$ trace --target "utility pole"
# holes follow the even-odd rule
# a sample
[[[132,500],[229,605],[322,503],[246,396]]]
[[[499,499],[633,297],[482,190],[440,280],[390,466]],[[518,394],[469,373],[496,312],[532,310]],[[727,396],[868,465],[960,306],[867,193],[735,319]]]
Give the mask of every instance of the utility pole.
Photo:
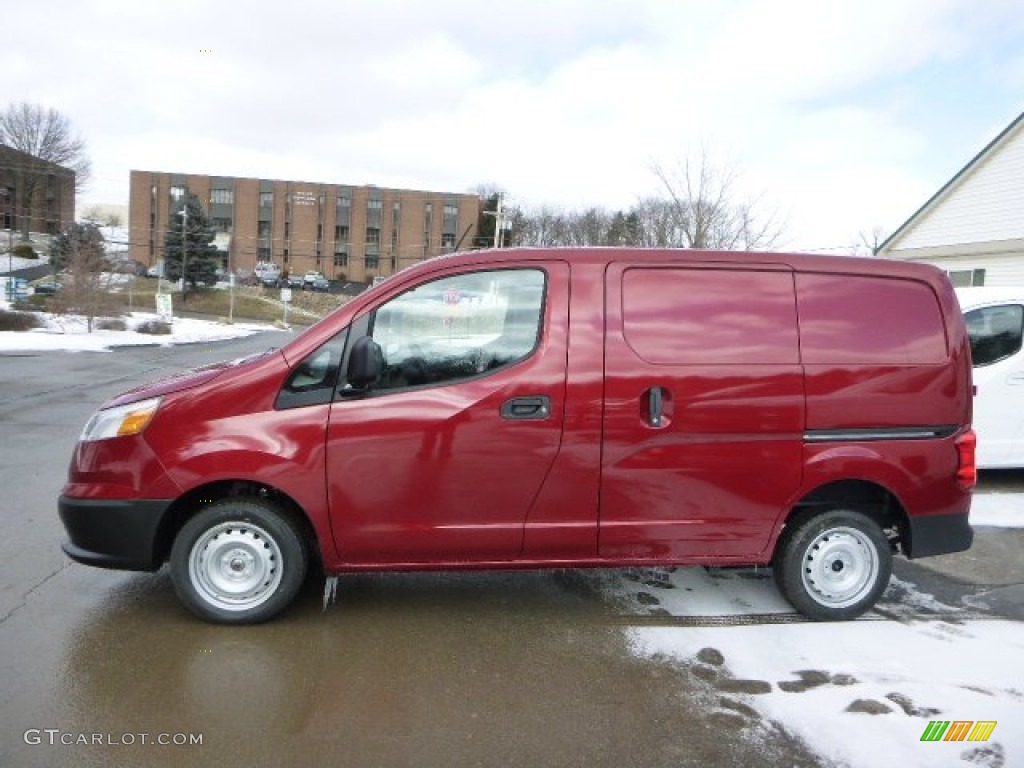
[[[497,205],[495,211],[484,211],[483,215],[495,217],[494,248],[497,249],[501,247],[502,243],[503,224],[504,220],[503,209],[503,193],[499,192],[497,195]]]

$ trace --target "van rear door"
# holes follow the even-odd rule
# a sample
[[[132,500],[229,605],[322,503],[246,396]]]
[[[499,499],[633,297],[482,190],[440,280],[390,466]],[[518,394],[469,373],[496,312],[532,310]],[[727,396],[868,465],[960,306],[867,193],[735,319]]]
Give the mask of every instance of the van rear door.
[[[607,271],[606,382],[600,512],[599,544],[601,557],[632,559],[679,559],[748,558],[765,550],[774,524],[800,485],[804,418],[804,382],[800,363],[793,273],[783,265],[688,264],[684,266],[612,264]]]

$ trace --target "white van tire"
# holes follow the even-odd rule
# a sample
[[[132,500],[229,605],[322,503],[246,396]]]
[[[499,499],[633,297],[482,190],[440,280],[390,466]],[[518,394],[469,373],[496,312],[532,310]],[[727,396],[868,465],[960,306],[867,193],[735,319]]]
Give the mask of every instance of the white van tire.
[[[853,619],[870,609],[888,586],[892,567],[892,548],[879,524],[867,515],[853,510],[836,509],[805,519],[784,530],[777,547],[773,566],[777,584],[784,597],[803,615],[814,620],[829,621]]]
[[[212,503],[186,522],[175,538],[170,557],[171,577],[177,595],[192,612],[208,621],[227,624],[250,624],[270,620],[291,604],[303,584],[309,556],[297,529],[278,507],[265,500],[232,498]]]

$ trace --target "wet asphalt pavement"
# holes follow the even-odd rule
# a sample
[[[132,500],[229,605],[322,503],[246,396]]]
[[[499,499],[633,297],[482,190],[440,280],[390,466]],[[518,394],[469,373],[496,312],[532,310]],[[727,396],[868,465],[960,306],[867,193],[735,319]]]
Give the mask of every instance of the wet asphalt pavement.
[[[738,718],[710,714],[706,685],[687,667],[630,653],[625,629],[632,621],[597,588],[602,576],[574,572],[368,575],[342,576],[337,603],[321,610],[321,581],[312,579],[297,605],[271,624],[253,627],[218,627],[199,622],[176,601],[166,572],[139,574],[100,570],[70,563],[58,549],[64,533],[56,513],[56,499],[77,434],[95,406],[119,390],[170,371],[258,351],[284,342],[282,334],[265,334],[249,339],[173,348],[129,349],[106,353],[0,355],[0,514],[6,534],[0,541],[0,766],[115,765],[580,766],[815,765],[820,761],[777,725],[762,723],[754,739],[742,725],[752,714],[728,698],[711,703],[737,711]],[[900,571],[952,593],[979,589],[905,562]]]

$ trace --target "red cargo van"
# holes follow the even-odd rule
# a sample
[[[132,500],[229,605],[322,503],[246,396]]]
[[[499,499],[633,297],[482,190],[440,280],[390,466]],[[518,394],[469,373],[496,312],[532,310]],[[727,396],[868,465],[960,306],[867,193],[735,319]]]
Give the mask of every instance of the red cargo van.
[[[968,549],[973,539],[968,516],[975,475],[971,367],[967,335],[953,290],[941,271],[918,264],[786,254],[616,249],[520,249],[456,254],[417,264],[356,298],[276,352],[194,371],[133,390],[105,403],[83,430],[58,507],[70,538],[63,550],[80,562],[109,568],[154,570],[169,560],[176,592],[199,617],[240,624],[269,619],[290,604],[312,563],[329,575],[355,571],[698,564],[772,564],[780,589],[797,610],[814,619],[851,619],[871,607],[888,583],[894,551],[913,558]]]

